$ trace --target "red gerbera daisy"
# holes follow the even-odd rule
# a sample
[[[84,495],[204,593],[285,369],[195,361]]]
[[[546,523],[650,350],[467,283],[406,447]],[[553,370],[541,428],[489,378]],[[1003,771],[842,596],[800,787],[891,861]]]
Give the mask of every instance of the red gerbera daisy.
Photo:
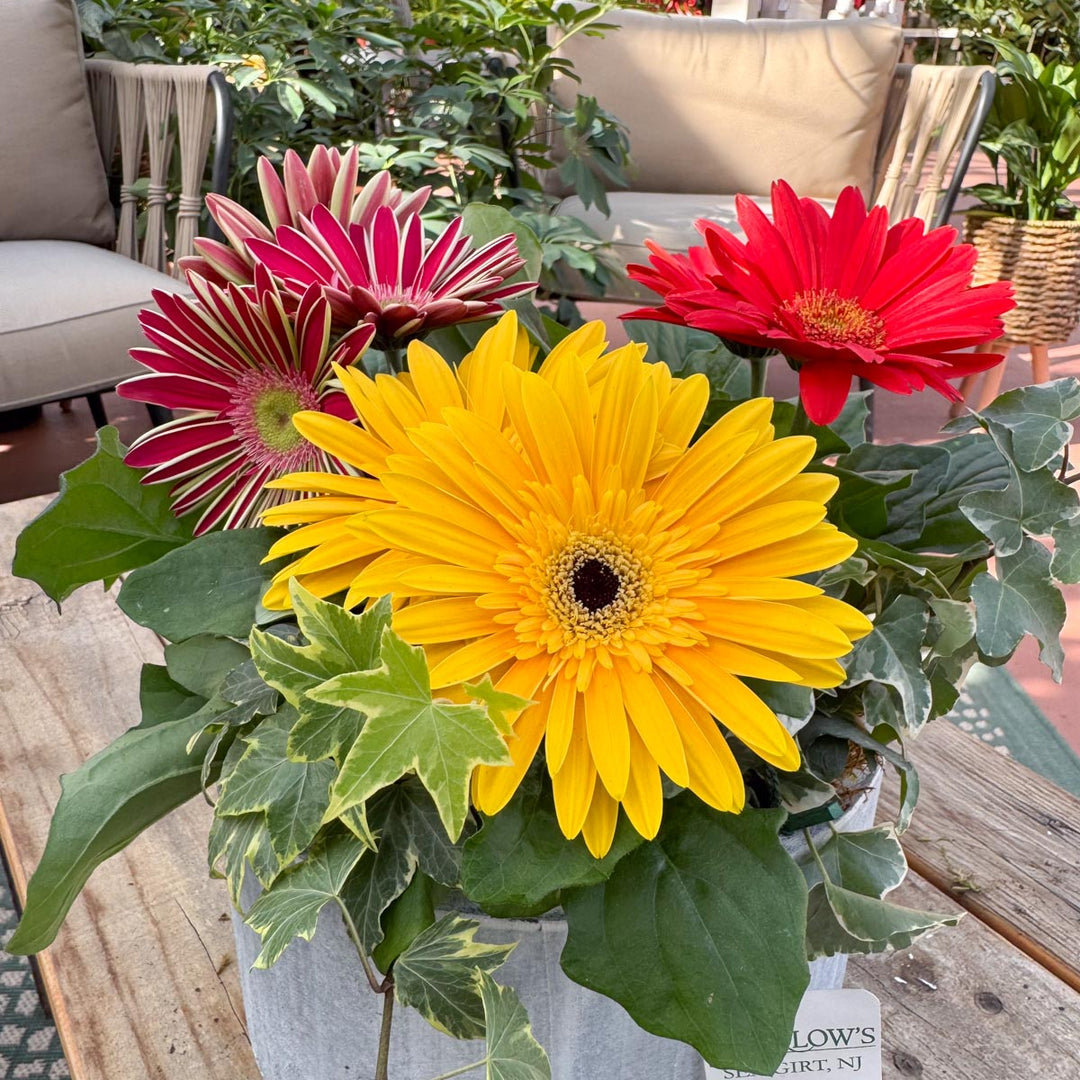
[[[375,327],[379,347],[397,346],[424,331],[501,314],[504,308],[497,302],[532,291],[536,282],[505,283],[523,265],[513,233],[500,237],[475,251],[459,216],[433,241],[426,239],[421,219],[415,213],[400,221],[389,207],[378,207],[369,226],[356,223],[344,224],[323,206],[315,205],[309,217],[300,217],[300,227],[280,226],[273,242],[251,238],[247,243],[251,254],[297,296],[314,283],[321,287],[339,324],[369,323]]]
[[[195,299],[160,291],[153,294],[160,310],[144,309],[138,318],[153,348],[134,348],[130,354],[151,372],[128,379],[116,388],[121,397],[190,412],[139,437],[124,459],[129,466],[149,469],[142,482],[172,484],[173,511],[179,516],[200,509],[196,536],[214,527],[235,528],[257,525],[262,511],[296,496],[292,492],[265,488],[266,481],[300,470],[342,475],[346,470],[339,461],[306,441],[291,422],[295,412],[314,409],[348,418],[354,416],[344,392],[331,385],[333,363],[349,365],[362,355],[375,333],[371,326],[358,326],[330,348],[331,326],[329,303],[314,286],[302,295],[294,315],[289,315],[278,287],[264,268],[256,266],[254,286],[218,286],[191,272],[188,277]]]
[[[665,297],[663,307],[639,309],[624,316],[672,322],[710,331],[727,340],[784,354],[799,371],[799,393],[808,417],[817,424],[828,424],[840,414],[854,377],[862,377],[890,391],[906,394],[929,387],[956,401],[961,395],[946,380],[990,368],[1003,359],[997,354],[959,352],[1002,336],[1001,315],[1014,306],[1010,282],[971,287],[976,251],[971,245],[955,243],[957,232],[948,226],[927,232],[919,219],[907,219],[890,228],[885,207],[867,208],[860,192],[852,186],[842,191],[832,217],[816,201],[798,198],[788,184],[778,180],[772,190],[772,222],[749,197],[737,196],[737,212],[745,243],[712,221],[695,222],[707,245],[676,256],[648,241],[651,266],[630,265],[629,276]]]

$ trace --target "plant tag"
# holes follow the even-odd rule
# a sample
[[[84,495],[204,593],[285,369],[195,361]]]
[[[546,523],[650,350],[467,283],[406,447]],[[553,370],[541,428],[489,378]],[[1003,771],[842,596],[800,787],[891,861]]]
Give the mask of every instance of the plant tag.
[[[832,1076],[840,1080],[881,1080],[881,1026],[879,1001],[872,993],[859,989],[807,991],[798,1010],[789,1050],[778,1070],[770,1077],[734,1069],[717,1069],[706,1066],[706,1080],[770,1080],[774,1078]]]

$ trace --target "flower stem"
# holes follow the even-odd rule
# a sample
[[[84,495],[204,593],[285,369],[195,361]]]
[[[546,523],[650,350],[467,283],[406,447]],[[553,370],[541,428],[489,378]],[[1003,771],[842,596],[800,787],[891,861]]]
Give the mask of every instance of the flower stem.
[[[383,349],[391,374],[400,374],[404,369],[402,352],[400,348],[394,345],[387,344]]]
[[[810,433],[811,427],[811,423],[800,398],[797,402],[791,428],[789,434],[792,435],[806,435]]]
[[[487,1057],[477,1062],[470,1064],[440,1075],[432,1079],[435,1080],[451,1080],[451,1078],[459,1076],[483,1066],[487,1063]]]
[[[768,357],[763,358],[749,360],[751,377],[750,388],[750,398],[757,398],[765,395],[766,381],[768,366]]]
[[[363,969],[371,990],[376,993],[385,993],[388,980],[381,982],[377,979],[363,948],[356,925],[346,905],[338,899],[338,904],[345,922],[347,931],[357,951]]]
[[[388,1065],[390,1046],[390,1039],[394,998],[392,985],[384,994],[382,1018],[375,1075],[374,1080],[388,1080]]]

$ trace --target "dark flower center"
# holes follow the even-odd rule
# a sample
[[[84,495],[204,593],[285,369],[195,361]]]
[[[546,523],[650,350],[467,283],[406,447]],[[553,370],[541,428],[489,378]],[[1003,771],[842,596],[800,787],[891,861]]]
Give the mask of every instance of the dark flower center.
[[[619,576],[608,563],[596,558],[588,558],[577,564],[572,573],[572,588],[576,601],[591,613],[599,611],[614,602],[618,595],[621,583]]]
[[[876,312],[866,309],[855,299],[841,296],[834,290],[817,289],[799,293],[783,304],[783,310],[797,316],[807,337],[827,344],[840,345],[855,344],[877,351],[886,346],[886,329],[884,321]]]

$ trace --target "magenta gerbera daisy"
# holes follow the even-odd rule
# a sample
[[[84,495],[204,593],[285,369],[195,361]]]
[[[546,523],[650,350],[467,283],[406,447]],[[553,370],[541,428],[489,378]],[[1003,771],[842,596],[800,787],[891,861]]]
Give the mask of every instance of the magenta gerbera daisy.
[[[207,209],[227,240],[226,244],[207,238],[197,238],[194,243],[198,255],[181,258],[182,267],[218,284],[252,282],[255,262],[246,246],[249,239],[274,240],[274,230],[283,225],[298,227],[302,217],[309,215],[317,204],[327,208],[344,226],[353,223],[365,228],[370,225],[376,211],[385,205],[401,220],[422,210],[432,191],[428,185],[408,194],[396,186],[387,170],[375,174],[358,190],[358,152],[354,146],[343,154],[336,147],[315,146],[306,165],[294,150],[286,150],[280,178],[268,157],[257,161],[257,171],[267,224],[232,199],[212,193],[206,196]]]
[[[378,207],[369,225],[342,222],[323,206],[315,205],[309,217],[301,217],[299,227],[279,226],[273,242],[251,238],[247,248],[296,296],[314,284],[322,288],[339,326],[367,323],[375,327],[378,347],[396,347],[421,333],[445,326],[492,317],[502,313],[501,301],[531,292],[536,282],[507,283],[507,279],[524,266],[513,234],[504,235],[475,250],[459,216],[435,240],[427,239],[420,217],[413,213],[401,221],[389,207]]]
[[[956,231],[948,226],[927,232],[921,219],[906,219],[890,227],[885,207],[867,208],[860,192],[852,186],[842,191],[832,216],[814,200],[798,197],[789,185],[779,180],[772,190],[772,222],[750,198],[737,196],[737,212],[745,243],[714,222],[695,222],[707,245],[676,256],[649,242],[651,266],[630,265],[629,276],[664,296],[663,307],[639,309],[624,316],[678,323],[713,332],[728,341],[784,354],[799,371],[799,393],[809,419],[823,425],[839,416],[854,378],[860,377],[891,391],[906,394],[929,387],[956,401],[961,395],[946,380],[989,368],[1001,361],[1001,355],[961,351],[998,339],[1003,331],[1001,315],[1015,306],[1008,281],[972,287],[976,250],[969,244],[956,244]]]
[[[178,515],[199,511],[196,536],[216,527],[236,528],[256,525],[264,510],[296,496],[291,492],[265,488],[268,480],[297,471],[342,474],[347,470],[337,459],[304,440],[291,421],[298,411],[314,410],[352,417],[346,395],[332,383],[334,363],[348,367],[362,355],[375,333],[367,324],[352,329],[331,348],[330,305],[314,285],[301,295],[291,315],[280,290],[265,268],[256,266],[253,286],[216,285],[191,272],[188,277],[195,299],[160,291],[153,294],[160,310],[142,310],[139,320],[153,348],[134,348],[130,355],[150,371],[121,383],[116,390],[121,397],[189,412],[140,436],[124,459],[129,466],[148,469],[142,482],[172,484],[173,511]]]

